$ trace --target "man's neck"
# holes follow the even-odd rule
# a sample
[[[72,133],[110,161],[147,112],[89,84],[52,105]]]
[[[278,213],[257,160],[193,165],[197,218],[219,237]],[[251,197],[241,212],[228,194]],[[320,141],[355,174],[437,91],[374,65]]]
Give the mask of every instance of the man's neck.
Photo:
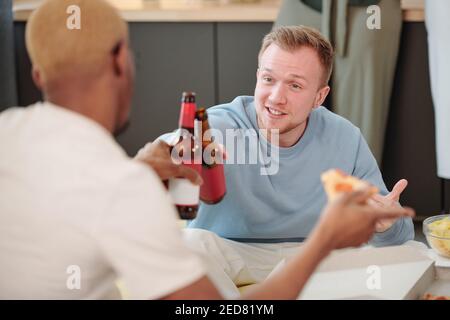
[[[281,147],[287,148],[293,146],[299,142],[303,136],[306,130],[309,121],[309,117],[306,121],[299,126],[294,128],[291,130],[287,132],[280,134],[279,145]]]
[[[58,86],[60,87],[54,87],[46,92],[45,99],[51,103],[78,113],[83,115],[95,121],[105,128],[108,131],[112,133],[115,129],[115,116],[114,107],[111,94],[103,91],[106,91],[98,88],[80,89],[73,86],[67,87]]]
[[[266,139],[272,144],[279,147],[284,148],[288,148],[293,146],[298,143],[303,136],[308,124],[309,118],[303,123],[299,126],[292,129],[286,132],[277,134],[272,134],[271,130],[267,130],[267,132],[265,135]]]

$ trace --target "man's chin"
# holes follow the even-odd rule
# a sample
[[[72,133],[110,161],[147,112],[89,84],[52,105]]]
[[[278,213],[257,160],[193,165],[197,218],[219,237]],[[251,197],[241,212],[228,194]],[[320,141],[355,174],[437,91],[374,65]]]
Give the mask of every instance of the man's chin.
[[[118,127],[117,127],[113,133],[114,137],[116,137],[116,138],[122,134],[127,131],[130,125],[130,120],[127,120],[125,123]]]
[[[280,133],[285,132],[287,127],[278,125],[272,123],[268,123],[262,122],[264,123],[258,123],[259,130],[260,129],[270,131],[274,131],[274,130]]]

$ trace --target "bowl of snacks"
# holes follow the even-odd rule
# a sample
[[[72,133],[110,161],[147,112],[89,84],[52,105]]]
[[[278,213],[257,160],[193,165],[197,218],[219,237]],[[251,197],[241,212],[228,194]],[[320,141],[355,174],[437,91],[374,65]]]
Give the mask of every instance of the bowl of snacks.
[[[445,257],[450,258],[450,215],[439,215],[430,217],[423,221],[423,232],[426,237],[427,241],[429,245],[434,251],[440,255]]]

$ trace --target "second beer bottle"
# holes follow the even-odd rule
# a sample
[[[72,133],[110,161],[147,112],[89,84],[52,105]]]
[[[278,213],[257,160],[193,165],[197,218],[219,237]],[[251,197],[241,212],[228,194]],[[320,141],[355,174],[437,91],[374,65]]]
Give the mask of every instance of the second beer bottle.
[[[175,140],[172,144],[172,148],[171,152],[173,161],[179,162],[195,170],[200,174],[201,172],[201,160],[196,159],[201,151],[198,140],[194,137],[194,124],[196,113],[196,108],[195,93],[191,92],[183,92],[181,106],[179,122],[179,128],[176,134]],[[168,183],[168,190],[175,204],[181,219],[191,220],[195,218],[197,214],[199,203],[200,186],[192,184],[188,179],[182,178],[171,178]]]
[[[204,203],[211,204],[216,204],[222,200],[226,193],[226,186],[224,173],[223,156],[222,151],[219,147],[213,140],[211,132],[209,132],[210,128],[208,118],[208,114],[204,108],[200,108],[196,114],[196,119],[200,122],[201,128],[200,138],[202,142],[202,173],[203,183],[200,190],[200,198]]]

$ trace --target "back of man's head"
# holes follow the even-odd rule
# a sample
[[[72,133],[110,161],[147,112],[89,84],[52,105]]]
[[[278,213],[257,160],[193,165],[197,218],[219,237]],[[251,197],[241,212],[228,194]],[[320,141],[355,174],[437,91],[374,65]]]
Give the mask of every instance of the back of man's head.
[[[94,79],[104,70],[108,62],[107,58],[118,44],[128,39],[127,25],[112,6],[102,0],[46,0],[31,16],[28,22],[26,32],[26,45],[34,68],[38,70],[42,83],[49,84],[70,78],[75,75],[79,78],[87,80]]]

